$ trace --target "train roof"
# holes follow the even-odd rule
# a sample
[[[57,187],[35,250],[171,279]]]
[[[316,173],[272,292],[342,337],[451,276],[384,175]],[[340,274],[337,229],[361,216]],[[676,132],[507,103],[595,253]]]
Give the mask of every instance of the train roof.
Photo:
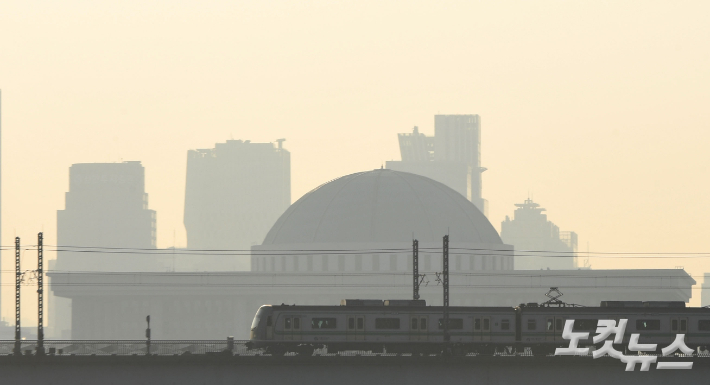
[[[701,314],[710,314],[710,308],[704,307],[583,307],[560,307],[553,306],[549,307],[521,307],[523,313],[529,313],[547,314],[551,313],[578,314],[600,313],[605,314],[637,314],[660,313]],[[361,311],[390,312],[423,311],[432,311],[443,312],[443,306],[349,306],[327,305],[283,305],[262,305],[281,311],[292,311],[296,312],[311,311],[326,311],[356,313]],[[516,307],[484,307],[450,306],[449,311],[462,313],[493,312],[514,312]]]
[[[390,312],[434,310],[443,312],[443,306],[361,306],[317,305],[265,305],[281,311],[345,311],[355,313],[362,311],[385,311]],[[457,306],[449,306],[450,311],[461,312],[476,312],[482,310],[498,312],[515,312],[515,307],[479,307]]]

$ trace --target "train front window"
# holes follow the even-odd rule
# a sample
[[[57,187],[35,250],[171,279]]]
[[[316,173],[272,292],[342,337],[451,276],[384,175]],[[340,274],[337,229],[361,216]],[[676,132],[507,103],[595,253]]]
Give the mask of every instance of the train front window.
[[[364,319],[362,318],[358,318],[357,321],[357,329],[360,330],[364,329]]]
[[[294,317],[293,321],[293,325],[294,329],[300,329],[300,318],[296,317]]]
[[[636,328],[638,331],[653,330],[660,330],[660,320],[655,319],[657,320],[637,320],[636,323]]]
[[[561,331],[563,328],[563,323],[561,318],[557,318],[555,321],[555,327],[557,331]]]
[[[548,319],[547,322],[547,331],[553,331],[553,321],[552,319]]]
[[[474,330],[480,330],[481,328],[481,322],[480,318],[476,318],[474,321]]]
[[[677,331],[678,329],[678,320],[674,319],[671,322],[671,331]]]
[[[427,320],[426,318],[422,318],[420,323],[420,327],[422,330],[426,330],[427,328]]]
[[[351,330],[355,329],[355,318],[351,317],[349,318],[348,319],[348,329]]]
[[[411,329],[413,330],[417,330],[418,328],[418,319],[416,318],[412,318],[411,321]]]
[[[257,312],[253,320],[253,322],[251,326],[251,329],[256,329],[258,326],[267,310],[265,309],[268,307],[260,307]]]
[[[284,328],[287,329],[291,329],[292,319],[290,317],[286,317],[284,320]]]

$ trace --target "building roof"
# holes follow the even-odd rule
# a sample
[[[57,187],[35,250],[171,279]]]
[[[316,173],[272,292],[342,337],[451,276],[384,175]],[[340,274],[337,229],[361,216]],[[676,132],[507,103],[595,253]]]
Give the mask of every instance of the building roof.
[[[324,184],[306,194],[291,206],[277,221],[264,239],[263,245],[338,243],[375,243],[410,242],[414,238],[422,242],[441,242],[443,236],[448,233],[452,242],[463,243],[502,244],[500,237],[492,225],[476,206],[459,193],[443,184],[419,175],[385,169],[378,169],[344,176]]]

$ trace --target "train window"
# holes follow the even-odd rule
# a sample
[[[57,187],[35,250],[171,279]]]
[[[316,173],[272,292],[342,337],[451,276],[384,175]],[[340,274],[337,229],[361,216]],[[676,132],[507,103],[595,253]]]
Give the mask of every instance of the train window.
[[[483,321],[483,330],[486,331],[490,330],[490,320],[488,318],[484,318]]]
[[[677,331],[678,329],[678,320],[676,319],[672,319],[671,322],[671,331]]]
[[[481,328],[481,320],[478,318],[477,317],[474,321],[474,330],[480,330]]]
[[[293,328],[296,329],[300,329],[300,318],[296,317],[294,317],[293,320]]]
[[[364,318],[358,318],[357,321],[357,328],[358,330],[362,330],[364,327]]]
[[[536,328],[536,320],[534,319],[528,319],[527,325],[527,329],[530,330],[535,330]]]
[[[647,330],[660,330],[660,320],[637,320],[636,323],[636,330],[640,331]]]
[[[591,331],[596,329],[598,320],[596,319],[575,319],[574,322],[573,329],[577,331]]]
[[[547,331],[553,331],[553,319],[547,319],[546,328]]]
[[[426,330],[427,326],[427,318],[422,318],[420,323],[420,327],[422,330]]]
[[[682,332],[686,332],[687,330],[687,320],[685,319],[681,319],[680,322],[680,331]]]
[[[336,327],[336,318],[312,318],[311,323],[311,328],[314,329],[335,329]],[[353,324],[354,326],[354,321]]]
[[[449,329],[452,330],[459,330],[463,329],[463,319],[459,318],[450,318],[449,321]],[[443,329],[444,322],[442,318],[440,318],[438,322],[438,325],[439,329]]]
[[[287,329],[291,329],[291,319],[292,318],[288,317],[284,319],[284,328]]]
[[[416,318],[412,318],[411,321],[411,329],[413,330],[417,330],[418,328],[418,319]]]
[[[348,319],[348,329],[353,330],[351,329],[355,329],[355,318],[352,318],[352,317]]]
[[[376,318],[375,321],[375,328],[378,329],[400,329],[400,319],[398,318]]]
[[[557,331],[561,331],[563,327],[563,320],[559,318],[555,319],[555,330]]]
[[[266,322],[266,326],[269,327],[273,326],[272,325],[272,316],[267,316]]]
[[[502,320],[501,321],[501,330],[509,330],[510,328],[510,323],[508,319],[504,319]]]
[[[710,320],[699,320],[698,323],[698,330],[701,331],[710,331]]]

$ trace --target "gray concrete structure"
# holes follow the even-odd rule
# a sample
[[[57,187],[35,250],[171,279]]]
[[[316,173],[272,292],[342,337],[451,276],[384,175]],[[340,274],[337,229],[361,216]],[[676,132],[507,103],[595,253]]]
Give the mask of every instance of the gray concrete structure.
[[[180,356],[176,357],[47,357],[43,359],[4,357],[0,362],[4,382],[16,385],[32,384],[79,385],[99,383],[109,385],[142,384],[159,385],[230,384],[336,384],[340,385],[389,384],[427,385],[431,384],[502,385],[514,384],[537,385],[564,384],[595,385],[635,385],[705,384],[710,376],[710,357],[686,358],[666,358],[662,361],[693,361],[692,370],[657,370],[653,363],[649,371],[639,372],[638,364],[634,372],[625,372],[625,365],[618,360],[610,358],[593,359],[589,357],[467,357],[459,359],[444,359],[440,357],[275,357]]]
[[[56,260],[49,263],[49,270],[81,272],[91,271],[112,272],[133,272],[160,271],[164,269],[161,258],[140,251],[154,249],[156,245],[156,213],[148,208],[148,196],[145,190],[145,170],[139,161],[117,163],[88,163],[71,165],[69,172],[69,190],[66,194],[66,209],[57,211],[57,240],[59,247]],[[47,299],[50,328],[48,334],[49,338],[70,338],[72,302],[65,298],[57,298],[50,295]]]
[[[154,339],[223,339],[230,335],[240,340],[248,338],[249,326],[258,307],[264,304],[334,305],[346,298],[408,299],[412,296],[411,276],[409,272],[383,271],[378,273],[344,272],[315,273],[311,272],[272,273],[268,272],[175,273],[171,272],[111,274],[93,273],[50,273],[54,295],[72,299],[72,339],[140,339],[145,331],[145,315],[151,315]],[[515,306],[522,303],[547,301],[544,295],[550,287],[559,287],[566,302],[596,307],[603,300],[673,301],[689,302],[695,281],[683,269],[662,270],[487,271],[453,271],[451,277],[451,306]],[[430,305],[441,305],[442,289],[434,280],[434,270],[441,270],[440,265],[422,270],[427,276],[428,285],[421,287],[420,294]]]
[[[263,304],[334,305],[347,298],[406,299],[412,296],[411,257],[412,237],[420,239],[420,272],[427,275],[419,294],[430,304],[441,304],[442,292],[436,281],[436,272],[441,271],[441,237],[450,233],[451,305],[514,306],[523,302],[541,302],[547,299],[544,295],[550,287],[559,287],[565,294],[564,301],[594,306],[603,300],[689,300],[694,280],[681,270],[632,270],[512,271],[512,248],[501,241],[492,225],[472,203],[445,185],[421,176],[383,169],[345,176],[318,187],[293,204],[276,222],[261,245],[253,247],[251,272],[157,272],[151,273],[51,272],[53,294],[72,300],[72,337],[78,339],[137,339],[143,336],[145,315],[151,315],[154,339],[223,339],[230,335],[240,339],[247,338],[249,326],[258,307]],[[194,257],[190,250],[171,250],[178,259]]]
[[[480,117],[476,115],[435,115],[435,137],[429,137],[419,132],[418,127],[414,127],[413,133],[409,134],[405,133],[398,135],[402,161],[388,161],[385,166],[389,169],[417,174],[433,179],[446,185],[458,192],[470,201],[483,213],[487,216],[487,201],[482,198],[482,187],[481,174],[486,169],[481,167],[480,152]]]
[[[528,198],[521,204],[515,204],[516,208],[513,221],[507,216],[501,224],[501,239],[515,247],[515,270],[528,270],[551,269],[556,270],[573,269],[586,266],[577,266],[577,234],[573,232],[560,232],[559,227],[547,219],[547,215],[542,212],[546,210]]]
[[[702,288],[701,299],[702,305],[700,306],[710,306],[710,273],[705,273],[704,278],[704,282]]]
[[[229,140],[225,143],[217,143],[214,149],[188,150],[184,221],[187,234],[187,247],[196,250],[248,250],[253,245],[260,244],[267,232],[278,218],[291,204],[290,169],[290,153],[282,147],[283,140],[279,140],[276,148],[273,143],[255,143],[239,140]],[[204,256],[194,258],[191,270],[204,271],[250,270],[249,259],[240,258],[214,257]]]

